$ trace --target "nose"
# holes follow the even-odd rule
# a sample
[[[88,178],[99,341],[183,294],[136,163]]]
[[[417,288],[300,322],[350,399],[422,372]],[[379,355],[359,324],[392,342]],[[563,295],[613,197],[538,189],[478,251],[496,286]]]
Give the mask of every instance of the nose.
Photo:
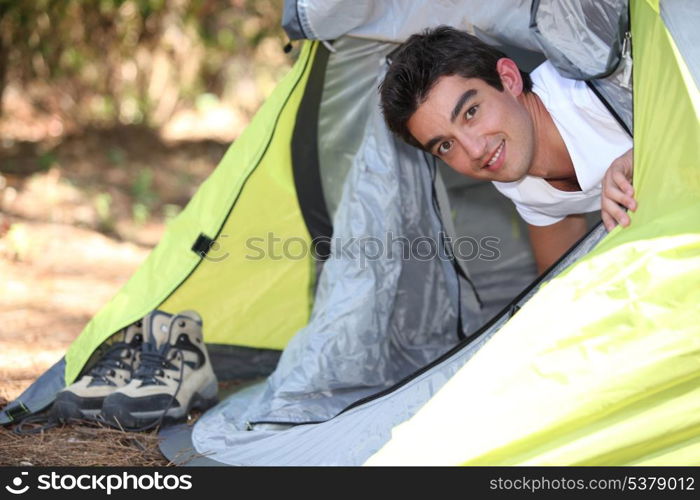
[[[461,133],[457,138],[458,141],[471,160],[481,160],[486,153],[487,147],[486,149],[487,142],[485,137],[479,134],[469,133]]]

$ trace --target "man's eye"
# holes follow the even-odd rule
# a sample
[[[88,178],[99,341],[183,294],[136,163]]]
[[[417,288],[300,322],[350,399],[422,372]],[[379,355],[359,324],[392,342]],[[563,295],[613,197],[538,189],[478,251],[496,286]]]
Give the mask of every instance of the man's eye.
[[[445,141],[440,144],[437,149],[438,154],[443,155],[447,153],[450,150],[451,146],[451,142],[447,141]]]
[[[468,120],[473,118],[477,111],[478,107],[478,105],[476,105],[471,107],[466,111],[465,116],[465,118]]]

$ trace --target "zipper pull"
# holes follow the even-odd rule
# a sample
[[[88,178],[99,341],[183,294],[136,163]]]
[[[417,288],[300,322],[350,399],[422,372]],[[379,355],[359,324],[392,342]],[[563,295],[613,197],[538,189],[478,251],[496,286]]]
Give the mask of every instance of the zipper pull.
[[[633,63],[631,55],[631,34],[628,30],[625,34],[622,45],[621,56],[621,60],[623,67],[620,84],[620,86],[628,90],[632,90],[632,69]]]

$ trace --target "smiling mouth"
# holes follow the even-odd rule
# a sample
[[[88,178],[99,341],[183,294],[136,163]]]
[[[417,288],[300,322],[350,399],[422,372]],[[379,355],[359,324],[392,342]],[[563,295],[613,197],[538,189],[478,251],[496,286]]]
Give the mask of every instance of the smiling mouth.
[[[491,169],[491,167],[497,166],[501,158],[505,144],[505,141],[502,141],[494,153],[488,161],[484,164],[483,168]]]

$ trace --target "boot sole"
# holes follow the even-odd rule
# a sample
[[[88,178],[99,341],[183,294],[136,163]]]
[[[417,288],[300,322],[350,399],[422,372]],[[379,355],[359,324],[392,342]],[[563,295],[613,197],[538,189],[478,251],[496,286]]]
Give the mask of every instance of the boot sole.
[[[186,408],[180,407],[169,408],[165,413],[163,410],[153,410],[141,412],[130,412],[120,405],[112,404],[108,401],[106,401],[101,413],[102,419],[111,425],[115,425],[126,430],[135,430],[148,427],[156,424],[160,419],[161,425],[168,425],[183,420],[192,409],[204,411],[218,403],[218,397],[210,398],[206,398],[195,392],[189,404]]]
[[[100,412],[100,409],[89,409],[81,408],[79,401],[73,400],[69,400],[65,399],[57,399],[52,406],[50,413],[54,418],[65,422],[69,420],[82,419],[92,420],[96,419]]]

